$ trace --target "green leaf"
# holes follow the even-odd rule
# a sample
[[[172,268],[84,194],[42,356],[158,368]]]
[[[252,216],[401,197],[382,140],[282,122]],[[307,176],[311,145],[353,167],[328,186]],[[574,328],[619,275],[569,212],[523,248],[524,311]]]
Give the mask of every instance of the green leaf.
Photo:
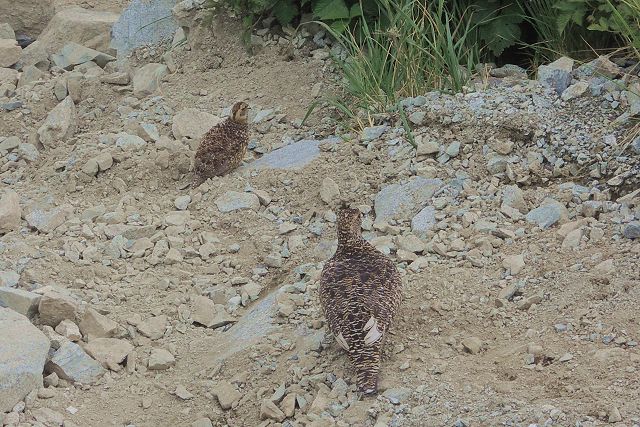
[[[324,21],[346,19],[350,18],[350,12],[344,1],[345,0],[314,0],[312,7],[313,12],[316,17]]]
[[[363,12],[361,4],[357,3],[351,6],[350,13],[350,17],[353,18],[363,16]]]
[[[293,2],[293,0],[278,0],[271,11],[281,25],[284,26],[288,25],[298,13],[298,8]]]
[[[329,25],[330,29],[334,31],[339,34],[341,34],[347,29],[350,22],[350,20],[348,19],[339,19],[341,20],[336,20],[331,22]]]

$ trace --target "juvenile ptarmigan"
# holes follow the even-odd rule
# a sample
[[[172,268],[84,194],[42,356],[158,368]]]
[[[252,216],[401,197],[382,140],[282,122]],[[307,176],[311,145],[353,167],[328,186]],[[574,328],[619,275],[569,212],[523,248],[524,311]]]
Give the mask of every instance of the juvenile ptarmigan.
[[[347,352],[356,370],[358,387],[365,395],[377,392],[377,382],[380,366],[381,348],[395,314],[400,306],[401,298],[401,278],[393,262],[363,239],[361,232],[361,212],[355,209],[344,208],[339,211],[337,224],[338,246],[335,255],[325,263],[320,280],[320,301],[330,329],[339,345]]]
[[[243,102],[237,102],[232,108],[231,114],[226,120],[210,129],[204,136],[197,150],[195,159],[192,186],[197,187],[210,177],[225,175],[240,165],[246,153],[248,145],[248,105]]]

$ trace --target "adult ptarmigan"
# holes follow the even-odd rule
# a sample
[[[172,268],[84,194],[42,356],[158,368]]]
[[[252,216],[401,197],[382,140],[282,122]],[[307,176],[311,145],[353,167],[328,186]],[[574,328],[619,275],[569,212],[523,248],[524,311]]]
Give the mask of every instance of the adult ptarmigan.
[[[377,383],[380,366],[382,345],[401,302],[401,279],[393,261],[377,250],[363,239],[361,231],[361,213],[357,209],[343,208],[339,211],[337,224],[338,246],[335,255],[325,263],[320,280],[320,301],[330,329],[339,344],[348,354],[356,370],[358,387],[365,395],[377,392]]]
[[[248,126],[248,105],[243,102],[237,102],[232,108],[231,115],[226,120],[210,129],[204,136],[199,146],[195,156],[192,186],[197,187],[209,178],[225,175],[239,166],[246,154],[249,141]]]

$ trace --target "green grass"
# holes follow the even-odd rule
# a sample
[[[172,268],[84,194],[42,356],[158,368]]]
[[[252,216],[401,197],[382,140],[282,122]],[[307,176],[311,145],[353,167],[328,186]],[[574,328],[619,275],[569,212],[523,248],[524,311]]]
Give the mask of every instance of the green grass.
[[[376,0],[381,17],[371,24],[364,19],[359,19],[354,27],[338,32],[323,23],[319,22],[346,50],[346,59],[334,58],[336,64],[343,77],[341,85],[346,97],[324,99],[350,119],[355,119],[362,116],[362,112],[372,115],[397,110],[398,102],[403,98],[421,95],[433,89],[455,92],[460,91],[470,78],[470,72],[478,61],[479,50],[469,42],[473,27],[466,10],[448,9],[444,0],[429,2],[417,0]],[[306,116],[315,108],[314,103]]]

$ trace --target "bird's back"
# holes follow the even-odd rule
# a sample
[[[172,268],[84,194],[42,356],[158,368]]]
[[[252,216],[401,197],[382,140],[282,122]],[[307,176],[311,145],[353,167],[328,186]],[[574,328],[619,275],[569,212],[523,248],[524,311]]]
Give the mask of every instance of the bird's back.
[[[401,279],[393,262],[367,242],[363,241],[352,247],[339,247],[335,255],[324,266],[320,281],[320,299],[329,327],[342,348],[346,350],[356,367],[361,388],[375,388],[374,380],[377,376],[380,359],[380,350],[401,300]]]
[[[228,119],[210,129],[204,136],[196,152],[194,169],[195,181],[203,181],[211,177],[223,175],[238,167],[246,154],[248,142],[248,134],[247,125]]]

